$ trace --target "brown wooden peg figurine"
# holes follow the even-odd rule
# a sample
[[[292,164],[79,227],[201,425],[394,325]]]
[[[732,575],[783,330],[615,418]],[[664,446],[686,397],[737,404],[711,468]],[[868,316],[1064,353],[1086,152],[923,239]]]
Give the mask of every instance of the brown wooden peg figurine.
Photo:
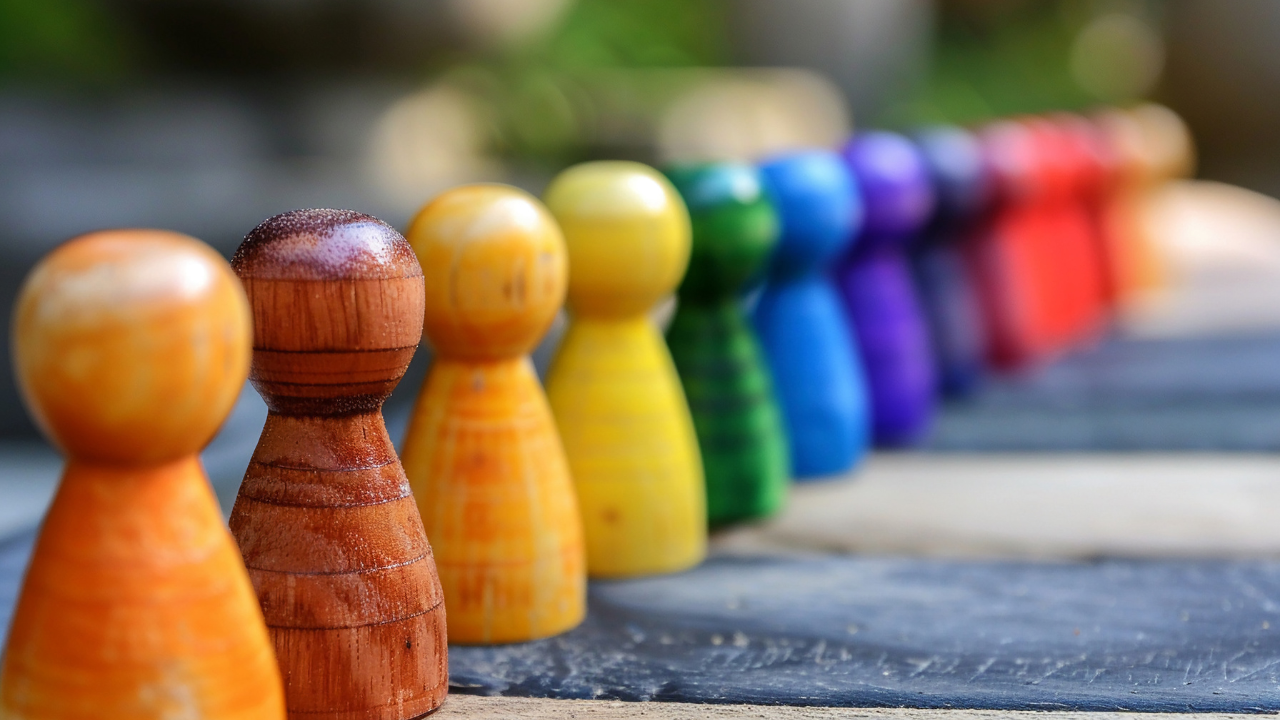
[[[380,406],[402,376],[420,340],[424,308],[423,275],[413,251],[397,231],[376,218],[345,210],[300,210],[272,217],[249,233],[231,262],[247,290],[254,321],[254,348],[250,378],[270,410],[230,520],[259,597],[283,675],[289,717],[301,720],[402,720],[420,717],[441,706],[447,691],[447,651],[443,595],[418,510],[384,424]]]

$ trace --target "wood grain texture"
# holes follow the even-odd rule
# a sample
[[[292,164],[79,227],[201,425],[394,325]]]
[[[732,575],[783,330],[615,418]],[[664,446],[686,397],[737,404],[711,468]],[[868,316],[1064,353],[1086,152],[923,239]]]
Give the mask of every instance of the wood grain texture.
[[[231,263],[248,291],[255,326],[253,362],[250,377],[271,411],[234,505],[230,523],[244,557],[277,651],[290,718],[343,720],[402,720],[423,716],[440,705],[447,691],[447,647],[443,599],[431,552],[409,485],[385,428],[380,406],[403,374],[420,338],[424,295],[421,271],[411,249],[395,230],[371,217],[347,211],[307,210],[272,218],[250,233]]]
[[[494,720],[518,717],[528,720],[563,720],[567,718],[598,718],[602,720],[626,720],[634,718],[653,720],[701,720],[705,718],[752,718],[762,720],[1079,720],[1133,720],[1135,713],[1101,712],[954,710],[900,708],[826,708],[728,704],[720,705],[665,702],[638,702],[491,697],[453,695],[436,717],[441,718],[468,718],[472,720]],[[1198,713],[1193,716],[1197,720],[1244,720],[1259,717],[1255,714]],[[1163,720],[1186,719],[1189,715],[1174,713],[1141,713],[1141,720]]]
[[[284,717],[283,691],[260,609],[196,454],[227,416],[248,371],[250,337],[248,306],[226,262],[199,241],[173,233],[123,230],[80,237],[54,251],[29,276],[15,311],[15,359],[25,399],[45,431],[70,457],[58,493],[43,525],[18,603],[0,677],[0,717],[99,720],[193,717],[229,720],[277,720]]]
[[[428,286],[424,331],[437,353],[414,410],[404,444],[403,462],[435,552],[450,619],[450,640],[463,643],[521,642],[560,633],[581,623],[586,611],[586,563],[581,519],[565,454],[548,404],[527,355],[552,320],[565,296],[567,264],[563,238],[554,220],[538,200],[515,188],[480,184],[451,190],[422,208],[407,236],[419,257]]]
[[[649,167],[629,162],[597,162],[574,166],[557,177],[546,193],[546,201],[564,231],[571,267],[569,294],[571,323],[547,375],[547,394],[560,430],[577,490],[586,534],[588,573],[596,577],[620,577],[678,571],[696,564],[706,555],[706,501],[703,471],[692,419],[670,353],[647,312],[680,281],[689,260],[690,230],[687,210],[671,183]]]

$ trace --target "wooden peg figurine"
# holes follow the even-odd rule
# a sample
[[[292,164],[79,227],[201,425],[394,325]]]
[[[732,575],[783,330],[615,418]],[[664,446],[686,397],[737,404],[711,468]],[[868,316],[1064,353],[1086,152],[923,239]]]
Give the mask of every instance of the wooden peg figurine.
[[[231,261],[248,294],[254,322],[254,348],[250,379],[268,404],[269,414],[234,507],[231,521],[276,647],[290,718],[345,720],[403,720],[422,716],[442,705],[447,689],[447,654],[444,607],[435,565],[409,485],[385,428],[380,406],[404,373],[420,339],[424,304],[423,275],[411,248],[395,230],[375,218],[350,211],[300,210],[272,217],[250,232]]]
[[[936,409],[936,380],[927,325],[910,270],[907,254],[914,246],[936,203],[926,164],[908,139],[894,132],[874,131],[858,134],[844,147],[843,156],[860,189],[865,214],[860,234],[836,266],[835,277],[858,345],[870,395],[873,443],[884,448],[918,445],[928,434]]]
[[[563,439],[582,511],[587,547],[588,573],[598,577],[622,577],[677,571],[696,565],[706,554],[706,513],[704,480],[696,438],[688,406],[665,342],[647,313],[680,282],[689,261],[690,223],[686,208],[670,182],[652,168],[633,162],[590,162],[570,168],[554,179],[544,198],[563,230],[570,261],[568,300],[571,322],[548,374],[547,393]]]
[[[976,286],[965,264],[965,253],[990,202],[991,192],[990,172],[977,137],[972,133],[957,126],[939,125],[918,130],[913,139],[928,170],[937,201],[932,217],[911,257],[915,281],[931,334],[934,363],[940,391],[946,397],[961,398],[974,396],[988,370],[985,357],[987,342]]]
[[[282,720],[285,712],[281,680],[253,590],[196,454],[212,437],[234,404],[249,368],[250,316],[242,289],[224,260],[200,241],[174,233],[149,230],[119,230],[84,235],[57,248],[32,271],[19,295],[13,320],[14,364],[22,395],[41,429],[69,456],[61,485],[42,528],[19,598],[0,675],[0,718],[155,720],[184,717],[211,720]]]
[[[771,371],[790,442],[792,474],[799,479],[830,477],[850,470],[865,457],[870,440],[871,419],[866,381],[858,352],[831,276],[832,264],[849,246],[862,223],[863,210],[856,179],[836,152],[814,150],[789,152],[766,160],[759,168],[782,225],[781,236],[770,263],[768,277],[755,308],[753,320]]]
[[[760,345],[744,313],[740,293],[751,278],[760,271],[778,241],[779,223],[756,167],[731,163],[707,163],[672,167],[666,172],[689,207],[693,230],[690,268],[679,288],[679,306],[666,336],[688,398],[706,472],[708,519],[713,525],[767,516],[781,509],[790,481],[790,461],[782,419]]]
[[[548,403],[528,356],[564,302],[568,270],[563,236],[553,217],[537,199],[516,188],[499,185],[469,185],[448,191],[423,207],[406,235],[418,256],[426,281],[425,335],[437,353],[412,415],[403,450],[403,461],[437,560],[449,615],[451,641],[466,643],[518,643],[559,633],[578,625],[585,616],[586,564],[582,525],[566,458]]]

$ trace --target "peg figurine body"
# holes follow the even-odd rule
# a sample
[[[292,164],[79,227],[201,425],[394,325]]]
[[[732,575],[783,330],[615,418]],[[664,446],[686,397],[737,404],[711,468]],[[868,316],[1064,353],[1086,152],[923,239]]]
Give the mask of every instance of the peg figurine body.
[[[563,229],[570,265],[568,300],[571,322],[547,376],[547,393],[564,442],[583,517],[590,576],[621,577],[679,571],[699,563],[706,553],[706,504],[703,471],[689,409],[666,344],[648,313],[661,298],[675,289],[687,267],[690,250],[690,226],[687,210],[671,183],[650,167],[630,162],[594,162],[575,166],[558,175],[546,192],[545,201]]]
[[[679,290],[679,305],[667,334],[668,344],[688,398],[706,474],[708,517],[712,525],[770,515],[781,508],[789,482],[790,464],[782,420],[759,343],[744,314],[740,292],[763,265],[776,244],[779,227],[776,214],[764,192],[759,172],[751,166],[725,163],[676,167],[667,172],[689,207],[693,226],[691,264]]]
[[[423,275],[411,248],[395,230],[375,218],[350,211],[303,210],[272,217],[248,234],[231,263],[246,287],[254,318],[254,351],[250,379],[270,408],[267,421],[239,492],[230,521],[254,583],[277,651],[290,718],[394,720],[417,718],[441,706],[447,690],[447,655],[444,609],[436,569],[414,498],[384,425],[380,406],[404,373],[420,339],[424,305]]]
[[[521,642],[556,634],[578,625],[585,615],[586,563],[581,520],[565,454],[547,402],[528,356],[564,301],[567,278],[566,250],[559,226],[538,200],[515,188],[496,185],[472,185],[448,191],[422,208],[406,236],[418,255],[427,283],[425,334],[437,353],[416,405],[403,446],[403,461],[434,551],[448,608],[450,640],[465,643]]]
[[[22,395],[41,428],[69,457],[62,482],[41,531],[17,605],[0,676],[0,718],[160,720],[187,716],[215,720],[282,720],[285,710],[280,677],[253,590],[196,454],[214,435],[235,402],[249,368],[250,312],[241,287],[223,259],[201,242],[172,232],[121,230],[84,235],[56,249],[32,271],[20,293],[14,316],[14,362]]]
[[[854,179],[837,154],[825,151],[807,151],[774,158],[761,166],[766,188],[777,209],[782,225],[781,237],[770,264],[768,278],[754,311],[753,321],[768,360],[790,441],[793,475],[801,479],[845,472],[862,460],[870,441],[869,401],[857,349],[837,293],[829,277],[830,266],[848,246],[861,222],[862,210]]]

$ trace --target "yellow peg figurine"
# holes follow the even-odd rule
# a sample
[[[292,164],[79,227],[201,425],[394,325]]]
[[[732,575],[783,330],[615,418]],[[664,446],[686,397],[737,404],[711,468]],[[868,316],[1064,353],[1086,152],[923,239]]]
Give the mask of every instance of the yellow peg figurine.
[[[567,267],[564,239],[554,219],[537,199],[518,189],[499,185],[470,185],[448,191],[426,205],[412,223],[407,238],[420,259],[427,290],[424,333],[437,353],[412,417],[401,456],[434,552],[445,597],[450,642],[499,643],[526,641],[559,633],[578,625],[585,616],[586,571],[582,524],[564,451],[549,407],[527,354],[553,321],[565,298]]]
[[[680,283],[689,261],[691,235],[689,215],[675,188],[658,172],[639,163],[614,161],[583,163],[560,173],[543,197],[563,229],[570,261],[568,300],[571,322],[549,372],[546,389],[567,452],[586,531],[588,573],[594,577],[623,577],[679,571],[697,564],[706,554],[705,486],[697,442],[686,399],[665,342],[649,316],[650,309]]]

